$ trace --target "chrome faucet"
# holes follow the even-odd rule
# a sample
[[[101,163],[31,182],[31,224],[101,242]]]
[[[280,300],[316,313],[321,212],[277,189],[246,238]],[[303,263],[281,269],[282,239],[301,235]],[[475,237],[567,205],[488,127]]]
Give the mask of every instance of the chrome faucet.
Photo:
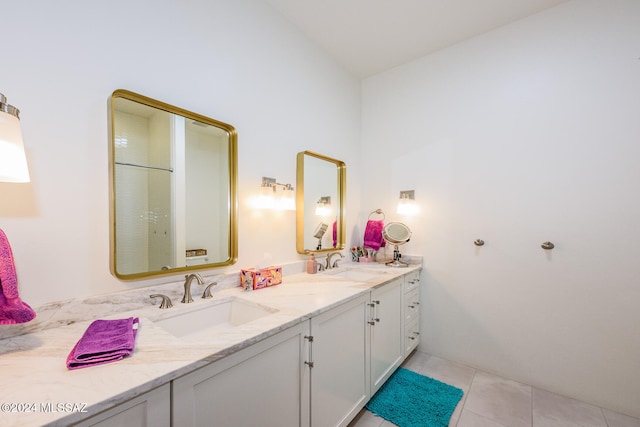
[[[211,293],[211,289],[216,286],[217,286],[218,283],[217,282],[213,282],[208,285],[207,286],[204,291],[202,297],[204,299],[208,299],[213,297]]]
[[[339,255],[341,259],[345,257],[344,256],[341,252],[336,251],[334,252],[329,252],[326,257],[326,262],[325,269],[329,269],[338,267],[338,261],[340,260],[335,260],[331,265],[331,260],[334,254],[335,255]]]
[[[184,294],[183,298],[181,302],[184,303],[191,303],[194,301],[191,295],[191,283],[195,278],[200,286],[205,284],[205,283],[201,276],[197,273],[192,273],[185,276],[184,290]]]
[[[161,303],[159,307],[161,309],[167,309],[173,307],[173,305],[170,298],[166,295],[162,294],[153,294],[149,297],[153,299],[156,298],[162,298]]]

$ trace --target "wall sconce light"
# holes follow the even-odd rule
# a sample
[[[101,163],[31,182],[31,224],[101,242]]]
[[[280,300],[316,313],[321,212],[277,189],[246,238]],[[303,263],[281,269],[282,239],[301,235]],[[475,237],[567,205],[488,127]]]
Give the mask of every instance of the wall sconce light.
[[[403,215],[412,215],[416,214],[418,210],[418,206],[415,202],[415,190],[407,190],[405,191],[400,191],[400,198],[397,209],[397,213]]]
[[[19,110],[13,106],[8,104],[5,96],[0,93],[0,182],[29,182],[30,178],[23,144],[19,118]]]
[[[23,144],[19,120],[19,109],[7,104],[6,97],[0,93],[0,182],[11,182],[16,183],[29,182],[30,180]],[[2,297],[4,307],[0,315],[0,325],[26,323],[36,317],[36,313],[30,306],[20,299],[18,292],[18,283],[12,250],[9,242],[4,232],[0,228],[0,293]]]
[[[284,210],[295,210],[295,194],[294,189],[291,184],[283,184],[277,183],[275,178],[262,177],[262,182],[256,204],[256,208],[261,209]],[[278,187],[282,187],[280,191]]]
[[[317,203],[315,211],[316,216],[329,216],[331,213],[331,197],[329,196],[321,196]]]

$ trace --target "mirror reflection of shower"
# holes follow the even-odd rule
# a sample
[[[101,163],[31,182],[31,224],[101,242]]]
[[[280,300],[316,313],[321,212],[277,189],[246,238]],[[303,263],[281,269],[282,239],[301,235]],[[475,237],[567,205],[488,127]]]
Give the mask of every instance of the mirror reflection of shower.
[[[314,238],[318,239],[318,243],[316,249],[317,250],[323,249],[322,248],[322,239],[328,228],[328,225],[322,222],[316,227],[316,228],[314,232]]]
[[[410,240],[411,234],[411,230],[405,224],[398,222],[390,222],[384,226],[382,233],[384,240],[388,243],[394,245],[394,256],[393,261],[390,261],[384,264],[392,267],[407,267],[408,263],[401,261],[401,255],[398,246],[406,243]]]

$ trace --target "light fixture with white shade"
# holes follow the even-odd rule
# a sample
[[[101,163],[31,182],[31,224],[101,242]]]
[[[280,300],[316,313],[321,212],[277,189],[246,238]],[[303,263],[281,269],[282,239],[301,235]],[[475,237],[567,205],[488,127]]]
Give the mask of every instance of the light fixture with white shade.
[[[400,198],[397,209],[397,213],[401,215],[412,215],[416,214],[418,210],[418,206],[415,202],[415,190],[407,190],[405,191],[400,191]]]
[[[294,189],[291,184],[281,184],[276,182],[276,179],[263,176],[259,194],[256,200],[255,207],[258,209],[285,210],[295,210],[295,194]],[[279,187],[283,188],[279,191]]]
[[[14,182],[18,183],[29,182],[30,178],[23,144],[19,118],[19,110],[13,106],[8,104],[5,96],[0,93],[0,182]]]
[[[331,211],[331,197],[329,196],[321,196],[316,205],[315,214],[322,217],[330,216],[332,212]]]

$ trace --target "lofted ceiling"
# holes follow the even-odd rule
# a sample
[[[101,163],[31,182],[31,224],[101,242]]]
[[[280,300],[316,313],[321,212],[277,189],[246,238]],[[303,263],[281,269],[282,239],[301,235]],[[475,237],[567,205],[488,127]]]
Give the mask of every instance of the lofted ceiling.
[[[416,59],[438,50],[555,6],[569,0],[315,0],[264,0],[295,24],[310,38],[358,77],[365,78]]]

